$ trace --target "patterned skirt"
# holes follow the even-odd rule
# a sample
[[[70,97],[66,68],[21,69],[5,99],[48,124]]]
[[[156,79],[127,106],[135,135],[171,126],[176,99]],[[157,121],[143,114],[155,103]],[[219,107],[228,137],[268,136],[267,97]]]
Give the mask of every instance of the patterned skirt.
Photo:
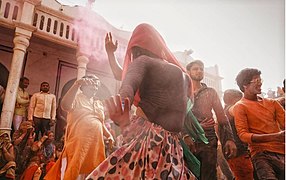
[[[133,116],[131,120],[131,124],[123,131],[124,145],[106,158],[87,178],[88,180],[93,179],[117,180],[145,179],[197,179],[185,165],[183,157],[183,150],[179,141],[178,134],[170,132],[164,129],[159,125],[150,122],[138,116]]]

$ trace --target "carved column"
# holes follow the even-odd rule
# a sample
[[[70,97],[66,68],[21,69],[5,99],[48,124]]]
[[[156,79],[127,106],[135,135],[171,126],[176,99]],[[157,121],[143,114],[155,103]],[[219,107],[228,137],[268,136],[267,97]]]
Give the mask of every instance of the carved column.
[[[24,58],[27,48],[29,45],[29,41],[32,35],[32,32],[36,29],[32,25],[33,16],[34,16],[35,5],[39,4],[42,0],[21,0],[23,3],[22,9],[22,13],[19,21],[14,21],[15,27],[16,27],[15,32],[15,36],[13,40],[14,45],[14,49],[10,71],[8,79],[3,107],[1,117],[0,126],[0,130],[4,130],[9,131],[11,130],[12,121],[14,113],[16,99],[17,91],[22,70],[23,66]]]
[[[24,58],[27,48],[29,45],[29,40],[32,34],[32,32],[16,27],[16,30],[14,40],[13,39],[14,45],[14,49],[12,60],[11,67],[8,79],[4,102],[2,111],[0,125],[0,129],[9,130],[11,130],[12,121],[13,117],[16,99],[16,96],[22,69],[23,65]]]

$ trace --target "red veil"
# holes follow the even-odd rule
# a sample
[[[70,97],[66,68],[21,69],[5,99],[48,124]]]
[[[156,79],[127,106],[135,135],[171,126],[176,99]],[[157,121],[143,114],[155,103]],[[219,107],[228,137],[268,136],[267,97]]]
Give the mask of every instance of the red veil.
[[[185,68],[182,66],[180,64],[176,58],[169,49],[166,44],[162,37],[156,29],[152,26],[148,24],[144,23],[143,24],[139,24],[134,30],[128,44],[127,50],[123,67],[122,81],[124,79],[129,65],[133,60],[131,56],[131,51],[133,47],[137,46],[139,47],[147,50],[158,56],[158,57],[178,66],[182,69],[182,71],[186,72]],[[137,106],[140,99],[139,95],[137,90],[137,92],[134,98],[134,104]]]

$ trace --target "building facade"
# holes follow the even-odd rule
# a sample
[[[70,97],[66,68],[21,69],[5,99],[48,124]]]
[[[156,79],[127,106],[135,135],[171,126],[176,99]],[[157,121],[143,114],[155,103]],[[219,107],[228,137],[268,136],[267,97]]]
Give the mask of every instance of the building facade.
[[[83,76],[87,73],[92,73],[98,76],[102,83],[98,96],[103,99],[117,92],[120,84],[114,78],[110,68],[104,46],[104,41],[106,33],[111,32],[119,44],[116,55],[120,63],[122,63],[126,47],[131,34],[130,32],[120,30],[115,28],[111,25],[102,17],[90,9],[90,3],[85,7],[76,6],[72,7],[63,5],[54,0],[0,0],[0,84],[5,87],[6,91],[1,117],[0,128],[10,130],[16,98],[16,93],[20,77],[23,76],[30,78],[30,84],[27,90],[31,95],[39,90],[41,82],[45,81],[50,84],[50,92],[56,95],[58,99],[64,94],[61,93],[67,91],[63,88],[71,84],[74,80]]]
[[[99,77],[102,83],[98,93],[99,98],[104,99],[118,92],[120,82],[115,80],[109,65],[104,45],[104,40],[107,32],[112,32],[114,40],[118,40],[119,44],[118,48],[115,54],[120,64],[123,64],[124,55],[131,32],[123,31],[116,28],[111,25],[102,17],[95,12],[91,10],[91,3],[85,7],[77,6],[72,7],[63,5],[55,0],[0,0],[0,85],[6,89],[5,98],[1,115],[0,129],[10,130],[13,116],[17,89],[20,77],[24,76],[30,78],[30,84],[27,90],[31,95],[39,90],[41,82],[45,81],[50,84],[50,92],[56,95],[57,99],[60,99],[75,80],[89,73],[93,73]],[[204,83],[205,82],[212,87],[214,87],[221,96],[221,78],[218,73],[218,66],[206,68]],[[190,55],[193,51],[189,50],[182,53],[174,53],[184,66],[192,59]]]

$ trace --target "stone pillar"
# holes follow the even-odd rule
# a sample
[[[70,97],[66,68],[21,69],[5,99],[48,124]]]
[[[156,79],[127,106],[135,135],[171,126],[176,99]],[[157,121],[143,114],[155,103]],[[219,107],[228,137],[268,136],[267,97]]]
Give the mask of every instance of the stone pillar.
[[[29,45],[29,41],[32,35],[32,32],[36,29],[32,25],[33,18],[35,9],[35,5],[39,4],[42,0],[21,0],[23,3],[22,9],[22,13],[19,21],[14,21],[15,27],[16,27],[15,32],[15,36],[13,40],[14,45],[14,49],[10,71],[7,84],[3,106],[0,123],[0,130],[10,131],[11,129],[12,122],[15,106],[17,91],[22,70],[23,66],[24,59],[27,48]]]
[[[22,69],[23,65],[24,58],[27,48],[29,45],[29,40],[32,34],[32,32],[18,27],[16,27],[15,36],[13,41],[14,43],[14,49],[12,60],[11,67],[8,79],[4,102],[2,111],[0,125],[0,129],[9,130],[11,130],[12,121],[13,117],[16,99],[16,96]]]
[[[87,63],[88,65],[89,60],[88,56],[86,54],[82,53],[77,53],[78,70],[77,75],[77,79],[79,79],[86,75]]]

